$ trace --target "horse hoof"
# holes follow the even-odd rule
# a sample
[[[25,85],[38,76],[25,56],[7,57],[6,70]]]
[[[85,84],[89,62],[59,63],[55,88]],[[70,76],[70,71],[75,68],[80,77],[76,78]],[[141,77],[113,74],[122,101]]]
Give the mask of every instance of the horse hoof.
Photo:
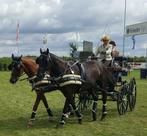
[[[78,123],[81,124],[82,124],[82,119],[78,119]]]
[[[49,117],[48,120],[48,122],[53,122],[53,118]]]
[[[97,119],[98,118],[93,118],[92,122],[93,121],[96,121]]]
[[[100,120],[103,121],[105,119],[106,115],[107,114],[103,114]]]
[[[33,121],[29,121],[27,126],[28,128],[32,128],[33,126]]]
[[[63,128],[64,126],[64,124],[58,123],[56,126],[57,130],[59,128]]]
[[[93,115],[93,121],[96,121],[97,119],[96,115]]]
[[[51,117],[53,117],[53,115],[51,111],[49,115]]]

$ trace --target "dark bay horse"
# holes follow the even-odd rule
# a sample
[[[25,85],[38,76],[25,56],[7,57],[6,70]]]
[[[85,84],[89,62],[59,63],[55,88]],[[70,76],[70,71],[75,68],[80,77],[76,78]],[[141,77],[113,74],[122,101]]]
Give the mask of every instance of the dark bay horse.
[[[12,62],[8,67],[10,71],[11,69],[11,72],[10,83],[15,84],[24,73],[29,77],[25,78],[28,79],[29,82],[33,85],[36,73],[37,73],[38,66],[33,59],[26,57],[14,57],[13,53],[12,56]],[[36,94],[37,94],[36,99],[34,104],[33,109],[31,116],[31,118],[28,123],[28,127],[29,126],[31,127],[33,124],[33,122],[35,119],[36,114],[38,106],[40,102],[40,100],[42,100],[45,107],[47,111],[49,117],[52,117],[53,116],[52,112],[49,107],[45,96],[43,91],[41,90],[35,90]],[[48,90],[48,92],[52,91],[53,90]]]
[[[64,61],[55,55],[49,52],[49,49],[45,50],[47,51],[42,51],[40,48],[40,52],[42,54],[36,59],[36,63],[39,64],[38,72],[37,77],[41,78],[39,79],[43,78],[44,74],[44,73],[48,73],[51,77],[60,77],[66,74],[70,74],[69,73],[77,75],[81,75],[82,71],[81,73],[81,68],[84,69],[83,72],[85,76],[85,80],[81,86],[72,84],[73,85],[62,86],[64,87],[60,88],[61,91],[66,98],[65,105],[64,104],[63,114],[61,118],[60,123],[61,125],[65,124],[64,118],[65,116],[66,110],[66,106],[69,104],[71,104],[75,112],[79,119],[78,120],[80,124],[82,120],[82,116],[81,114],[76,107],[75,104],[73,97],[73,94],[77,93],[81,93],[83,91],[87,90],[89,94],[91,94],[93,99],[93,103],[92,112],[93,120],[96,120],[97,118],[96,111],[97,113],[97,108],[98,94],[97,96],[98,87],[96,86],[100,86],[101,89],[98,90],[102,92],[103,109],[102,107],[102,119],[104,118],[107,113],[106,107],[107,95],[107,91],[112,91],[114,88],[115,80],[114,82],[113,77],[112,75],[102,63],[95,61],[89,61],[82,63],[80,68],[76,63],[72,62],[68,62]]]

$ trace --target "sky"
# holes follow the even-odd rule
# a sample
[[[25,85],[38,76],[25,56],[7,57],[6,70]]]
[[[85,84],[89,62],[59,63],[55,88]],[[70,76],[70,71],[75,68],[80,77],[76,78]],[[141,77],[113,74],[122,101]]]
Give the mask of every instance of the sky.
[[[118,50],[122,53],[123,47],[123,42],[124,20],[124,6],[125,0],[0,0],[0,57],[9,56],[13,53],[19,55],[19,54],[26,55],[40,55],[39,48],[49,48],[51,52],[59,56],[69,56],[70,51],[69,44],[70,42],[79,43],[78,50],[81,50],[81,43],[85,40],[93,42],[93,48],[94,52],[97,46],[101,44],[100,40],[102,36],[106,34],[110,36],[112,40],[116,41]],[[147,21],[147,0],[127,0],[126,25],[129,25]],[[135,36],[136,42],[134,51],[132,49],[133,43],[131,37],[125,37],[125,56],[145,56],[145,48],[147,48],[147,34],[145,35],[139,35]],[[19,21],[19,42],[16,41],[16,26]],[[43,44],[43,39],[45,36],[47,40],[47,44]]]

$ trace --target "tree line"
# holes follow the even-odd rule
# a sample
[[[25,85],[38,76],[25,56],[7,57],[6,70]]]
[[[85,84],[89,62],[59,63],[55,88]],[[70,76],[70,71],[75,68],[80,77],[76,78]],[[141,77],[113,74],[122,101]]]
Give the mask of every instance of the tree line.
[[[1,58],[0,59],[0,71],[8,71],[8,67],[12,60],[11,57],[3,57]],[[142,56],[140,57],[134,56],[136,57],[128,57],[128,62],[146,62],[146,57]],[[70,57],[66,56],[64,56],[61,58],[67,61],[72,60],[72,59],[71,55]],[[27,56],[35,59],[37,57],[35,56]]]
[[[8,71],[8,67],[10,63],[11,65],[12,60],[11,57],[3,57],[1,58],[0,59],[0,71]],[[73,58],[70,57],[64,56],[61,58],[67,61],[71,60]],[[35,61],[36,57],[37,56],[28,56],[26,57],[30,57],[34,59]]]
[[[8,66],[11,62],[11,58],[9,57],[4,57],[0,58],[0,71],[8,71]]]

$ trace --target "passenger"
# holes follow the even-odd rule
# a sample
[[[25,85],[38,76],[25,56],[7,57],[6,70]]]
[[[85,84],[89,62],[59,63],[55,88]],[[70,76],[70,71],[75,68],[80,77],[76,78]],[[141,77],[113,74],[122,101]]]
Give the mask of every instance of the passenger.
[[[111,41],[108,43],[112,45],[112,54],[111,52],[112,57],[118,57],[119,56],[119,52],[116,48],[116,44],[115,41]]]
[[[111,41],[108,43],[112,45],[112,51],[111,56],[112,54],[112,60],[111,67],[118,68],[122,67],[121,66],[119,62],[117,61],[116,61],[119,57],[119,52],[116,48],[116,44],[115,41]],[[122,81],[122,72],[120,71],[116,71],[115,73],[114,71],[114,76],[116,79],[116,81],[121,83]]]
[[[111,52],[112,54],[112,46],[113,45],[109,44],[110,38],[109,36],[105,35],[101,38],[102,43],[103,41],[102,45],[100,45],[97,49],[95,55],[99,57],[101,57],[99,58],[103,60],[102,61],[104,64],[105,65],[108,67],[111,66],[112,57]]]

